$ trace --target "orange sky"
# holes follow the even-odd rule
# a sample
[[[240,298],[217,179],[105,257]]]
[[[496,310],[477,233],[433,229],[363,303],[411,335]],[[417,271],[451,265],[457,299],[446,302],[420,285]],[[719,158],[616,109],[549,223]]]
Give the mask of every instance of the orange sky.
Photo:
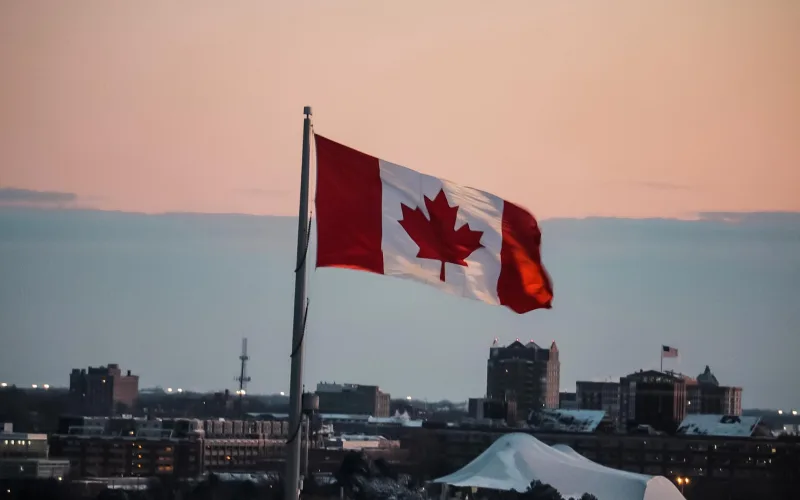
[[[7,0],[0,5],[0,186],[77,193],[86,205],[107,209],[155,212],[184,211],[296,214],[303,105],[313,105],[319,133],[394,162],[487,190],[527,206],[540,217],[603,215],[634,216],[683,216],[700,211],[800,210],[800,4],[797,0],[513,1],[402,1],[140,1],[132,2]]]

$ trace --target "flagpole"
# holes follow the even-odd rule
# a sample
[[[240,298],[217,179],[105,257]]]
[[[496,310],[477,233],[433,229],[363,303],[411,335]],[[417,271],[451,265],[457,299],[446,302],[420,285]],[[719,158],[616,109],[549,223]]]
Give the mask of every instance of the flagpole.
[[[664,352],[664,348],[663,345],[660,349],[660,372],[663,373],[663,366]]]
[[[286,473],[284,487],[286,500],[297,500],[299,496],[300,482],[301,432],[301,407],[303,386],[302,382],[304,349],[304,332],[306,312],[306,267],[308,246],[309,222],[308,218],[309,192],[311,124],[312,111],[309,105],[303,108],[305,117],[303,131],[301,176],[297,249],[297,258],[295,282],[294,311],[291,359],[290,397],[289,408],[289,439],[286,445]]]

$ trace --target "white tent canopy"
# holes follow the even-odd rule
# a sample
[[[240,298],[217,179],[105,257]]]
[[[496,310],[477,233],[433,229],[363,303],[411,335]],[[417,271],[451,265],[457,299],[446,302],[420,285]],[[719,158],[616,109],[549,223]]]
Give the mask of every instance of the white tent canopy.
[[[478,457],[457,472],[438,479],[433,482],[460,487],[474,487],[500,490],[524,492],[534,479],[556,488],[565,498],[578,498],[585,492],[593,494],[600,500],[685,500],[671,481],[661,476],[656,477],[611,469],[590,461],[565,445],[548,446],[529,434],[511,433],[501,437]]]

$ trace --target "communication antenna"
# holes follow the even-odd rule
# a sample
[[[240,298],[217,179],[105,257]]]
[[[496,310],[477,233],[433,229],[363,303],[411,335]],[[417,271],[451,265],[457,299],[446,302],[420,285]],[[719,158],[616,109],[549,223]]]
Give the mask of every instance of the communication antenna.
[[[242,351],[239,357],[240,361],[240,375],[234,378],[239,382],[239,389],[237,393],[241,399],[246,393],[246,388],[251,379],[247,374],[247,363],[249,359],[247,352],[247,338],[242,338]]]

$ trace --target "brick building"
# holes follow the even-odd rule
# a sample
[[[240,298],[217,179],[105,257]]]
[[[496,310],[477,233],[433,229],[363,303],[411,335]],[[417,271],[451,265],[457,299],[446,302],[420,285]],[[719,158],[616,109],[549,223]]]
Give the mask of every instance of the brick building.
[[[109,416],[113,415],[119,410],[130,411],[134,406],[138,397],[138,390],[139,376],[131,374],[130,369],[124,376],[117,364],[109,364],[108,366],[98,367],[90,367],[86,369],[73,369],[70,375],[70,398],[73,411],[80,414]]]
[[[319,398],[319,413],[363,415],[371,415],[375,417],[389,417],[390,394],[384,392],[377,386],[354,384],[341,384],[320,382],[317,386],[316,394]]]
[[[153,476],[196,477],[206,472],[255,468],[259,462],[271,457],[283,455],[289,422],[282,421],[203,420],[195,419],[152,419],[80,417],[76,418],[65,417],[61,419],[58,432],[50,437],[51,456],[70,460],[70,477],[148,477]]]

